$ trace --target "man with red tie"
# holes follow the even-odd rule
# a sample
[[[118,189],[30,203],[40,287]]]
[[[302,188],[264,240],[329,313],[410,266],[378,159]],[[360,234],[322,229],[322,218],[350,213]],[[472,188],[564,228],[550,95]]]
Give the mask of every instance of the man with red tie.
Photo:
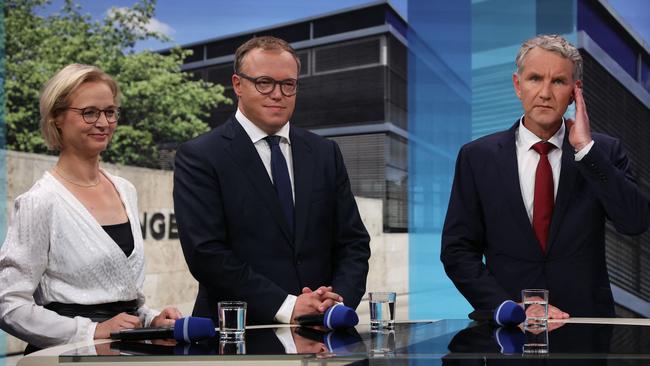
[[[480,310],[494,309],[505,300],[521,301],[521,289],[540,288],[549,290],[549,318],[586,317],[614,317],[614,305],[605,258],[605,220],[609,219],[619,233],[634,235],[642,233],[648,228],[650,207],[647,199],[641,194],[631,173],[628,159],[618,140],[607,135],[591,132],[585,103],[582,92],[582,59],[577,49],[559,35],[541,35],[524,42],[516,58],[517,71],[512,75],[515,91],[523,106],[524,114],[509,130],[483,137],[463,146],[459,152],[449,206],[443,230],[441,258],[447,274],[473,307]],[[575,120],[563,118],[566,109],[574,100],[576,104]]]

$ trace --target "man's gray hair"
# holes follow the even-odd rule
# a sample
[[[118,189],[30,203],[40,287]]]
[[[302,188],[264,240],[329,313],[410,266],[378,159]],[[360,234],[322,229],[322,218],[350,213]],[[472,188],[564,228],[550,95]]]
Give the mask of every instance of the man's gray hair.
[[[575,81],[582,79],[583,69],[583,61],[578,49],[561,36],[559,35],[539,35],[524,42],[520,48],[516,58],[517,74],[521,75],[524,69],[526,57],[529,51],[536,47],[538,47],[557,54],[564,58],[571,60],[574,64],[573,77]]]

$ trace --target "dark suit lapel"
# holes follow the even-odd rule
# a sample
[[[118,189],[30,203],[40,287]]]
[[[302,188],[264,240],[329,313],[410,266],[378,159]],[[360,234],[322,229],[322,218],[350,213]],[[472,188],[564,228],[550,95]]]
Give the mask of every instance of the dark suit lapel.
[[[497,159],[501,178],[501,185],[495,189],[503,189],[514,220],[514,228],[520,229],[519,230],[525,240],[521,245],[526,245],[530,251],[530,254],[536,256],[542,256],[543,254],[533,231],[523,200],[520,185],[515,138],[515,131],[518,126],[518,122],[502,136],[504,136],[498,144]]]
[[[561,225],[569,203],[575,183],[577,174],[577,169],[574,160],[574,150],[568,140],[569,132],[567,128],[565,135],[562,148],[561,169],[558,189],[553,212],[549,233],[547,253],[551,251]]]
[[[293,242],[293,238],[289,230],[288,224],[284,217],[276,191],[261,160],[257,151],[250,138],[241,125],[233,117],[228,121],[229,125],[224,132],[223,137],[231,140],[229,151],[234,161],[240,166],[250,182],[257,192],[257,196],[265,203],[291,245]]]
[[[311,148],[301,132],[291,127],[290,134],[293,164],[295,195],[295,243],[297,245],[303,241],[307,227],[311,199],[312,185],[312,180],[314,169],[314,162]]]

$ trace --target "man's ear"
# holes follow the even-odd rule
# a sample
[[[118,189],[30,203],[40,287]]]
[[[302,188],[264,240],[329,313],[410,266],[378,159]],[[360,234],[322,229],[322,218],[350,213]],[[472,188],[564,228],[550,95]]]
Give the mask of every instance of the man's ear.
[[[241,79],[237,74],[233,74],[231,78],[232,86],[233,84],[233,89],[238,98],[241,96]]]
[[[518,98],[521,99],[521,90],[519,76],[516,71],[512,76],[513,84],[515,92]]]

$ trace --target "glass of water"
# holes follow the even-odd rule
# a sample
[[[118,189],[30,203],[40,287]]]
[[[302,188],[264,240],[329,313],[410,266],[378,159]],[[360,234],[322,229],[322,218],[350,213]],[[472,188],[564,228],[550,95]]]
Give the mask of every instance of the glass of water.
[[[548,330],[546,329],[529,329],[531,328],[525,330],[525,334],[526,340],[523,346],[523,353],[528,354],[541,355],[549,353]]]
[[[548,320],[548,300],[549,294],[548,290],[542,289],[524,289],[522,292],[522,301],[526,317],[524,325],[525,329],[546,329]]]
[[[242,355],[246,354],[246,345],[245,341],[236,341],[220,340],[219,345],[219,355]]]
[[[393,329],[395,318],[395,310],[396,292],[369,292],[370,320],[371,329]]]
[[[221,340],[239,341],[244,339],[246,319],[246,312],[247,306],[246,302],[238,301],[223,301],[218,303],[219,331]]]
[[[369,353],[373,358],[378,357],[389,357],[395,355],[395,331],[388,329],[378,329],[370,332],[370,338],[371,348]]]

